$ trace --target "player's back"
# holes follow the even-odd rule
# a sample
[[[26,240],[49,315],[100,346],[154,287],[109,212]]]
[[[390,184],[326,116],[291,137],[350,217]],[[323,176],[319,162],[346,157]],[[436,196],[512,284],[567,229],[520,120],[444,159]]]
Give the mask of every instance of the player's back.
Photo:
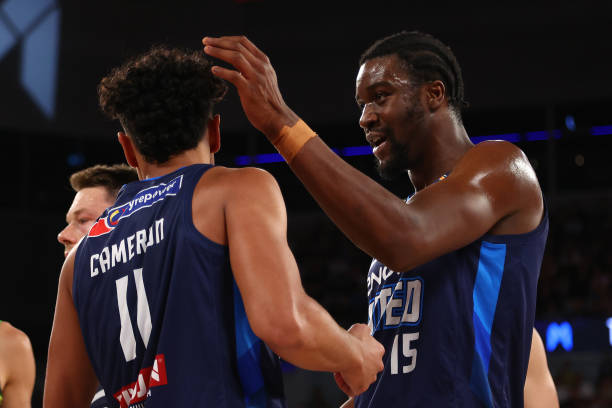
[[[183,168],[164,176],[126,185],[119,195],[116,204],[105,212],[79,247],[75,260],[73,296],[85,342],[93,367],[106,393],[120,407],[213,406],[217,407],[282,406],[282,387],[277,359],[261,341],[254,336],[248,324],[240,295],[235,285],[229,262],[228,248],[206,238],[194,226],[192,211],[193,192],[203,173],[213,166],[195,165]],[[250,376],[240,375],[246,369],[250,370]]]

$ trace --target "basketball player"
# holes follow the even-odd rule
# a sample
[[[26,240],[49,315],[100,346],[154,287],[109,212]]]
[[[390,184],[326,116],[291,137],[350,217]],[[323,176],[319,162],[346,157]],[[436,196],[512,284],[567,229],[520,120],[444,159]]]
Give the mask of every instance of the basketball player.
[[[3,408],[22,408],[31,406],[31,398],[35,381],[35,361],[30,340],[26,334],[9,323],[4,321],[0,321],[0,405]]]
[[[118,193],[123,185],[138,179],[137,172],[132,168],[124,164],[116,164],[111,166],[103,165],[96,165],[79,171],[71,175],[69,180],[71,186],[76,193],[72,203],[66,215],[66,226],[58,235],[58,241],[64,245],[64,256],[67,256],[69,252],[89,230],[106,208],[114,203]]]
[[[211,165],[219,148],[219,116],[211,114],[214,104],[224,96],[227,86],[210,72],[210,64],[201,53],[188,53],[166,48],[156,48],[114,70],[99,86],[101,108],[111,117],[119,120],[124,130],[117,135],[129,164],[137,169],[140,181],[129,184],[121,191],[115,204],[106,210],[75,250],[70,251],[61,273],[53,328],[50,341],[44,400],[44,407],[85,406],[91,399],[98,380],[116,407],[285,407],[278,357],[272,351],[292,363],[307,369],[341,372],[351,396],[364,392],[382,368],[383,347],[372,338],[366,325],[354,325],[348,332],[339,327],[322,307],[304,293],[296,264],[286,241],[286,215],[281,193],[274,179],[266,172],[255,168],[232,169]]]
[[[378,40],[362,55],[356,82],[356,101],[361,111],[360,124],[376,158],[379,172],[384,178],[407,172],[416,193],[404,201],[343,161],[283,102],[269,58],[244,37],[204,38],[205,52],[234,66],[235,70],[215,66],[212,73],[236,85],[246,117],[271,141],[322,208],[351,241],[374,258],[368,274],[369,326],[376,339],[385,345],[385,368],[368,390],[355,398],[356,407],[457,407],[523,407],[523,391],[533,328],[537,282],[548,230],[548,219],[538,180],[526,156],[516,146],[499,140],[472,145],[461,118],[464,91],[460,67],[450,49],[432,36],[416,32],[403,32]],[[335,376],[340,387],[346,390],[341,374]]]
[[[130,182],[138,180],[138,176],[136,170],[125,164],[116,164],[111,166],[103,165],[96,165],[79,171],[71,175],[69,180],[71,186],[76,193],[72,203],[66,215],[67,226],[58,234],[58,241],[65,246],[64,256],[67,256],[69,252],[91,228],[103,211],[114,203],[122,186]],[[91,402],[91,408],[107,408],[109,404],[103,389],[99,388]]]

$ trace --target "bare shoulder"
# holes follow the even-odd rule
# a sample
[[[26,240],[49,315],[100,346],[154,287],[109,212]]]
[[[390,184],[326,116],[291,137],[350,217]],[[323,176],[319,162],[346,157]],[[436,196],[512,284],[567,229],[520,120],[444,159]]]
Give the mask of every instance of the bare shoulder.
[[[220,181],[225,182],[230,181],[241,184],[250,184],[254,182],[257,183],[275,182],[274,177],[267,171],[263,169],[254,167],[247,167],[235,168],[229,167],[217,166],[208,172]]]
[[[231,196],[239,195],[245,197],[250,195],[261,196],[267,196],[270,194],[280,194],[280,189],[276,180],[269,172],[263,169],[253,167],[233,168],[218,166],[209,171],[208,180],[205,182],[223,189]]]
[[[485,141],[476,145],[467,152],[458,164],[455,170],[460,174],[470,178],[474,181],[490,182],[495,183],[507,183],[508,192],[516,188],[523,192],[530,190],[540,195],[541,193],[536,174],[527,157],[522,150],[513,144],[505,141]]]
[[[536,174],[527,157],[522,150],[513,144],[505,141],[486,141],[476,145],[465,154],[450,175],[449,179],[454,178],[459,185],[468,186],[486,197],[494,211],[499,215],[498,221],[489,232],[495,234],[511,234],[524,233],[532,230],[540,224],[543,214],[544,204],[542,192]]]
[[[16,328],[7,322],[2,322],[0,325],[0,353],[3,360],[32,353],[32,347],[28,336],[22,331]]]
[[[484,165],[494,166],[500,168],[507,165],[511,165],[519,163],[528,165],[530,169],[531,166],[527,157],[523,151],[517,146],[509,142],[500,140],[491,140],[476,144],[473,148],[468,151],[464,158],[472,160],[476,160]]]

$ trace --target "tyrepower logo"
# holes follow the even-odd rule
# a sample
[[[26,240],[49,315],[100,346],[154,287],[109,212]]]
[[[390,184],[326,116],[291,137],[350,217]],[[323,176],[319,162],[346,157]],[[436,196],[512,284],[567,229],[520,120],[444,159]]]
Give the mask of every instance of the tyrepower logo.
[[[165,363],[165,359],[163,354],[159,354],[155,358],[153,366],[151,367],[144,368],[140,371],[136,382],[125,386],[120,390],[114,394],[115,399],[119,402],[121,408],[128,408],[132,405],[146,400],[149,389],[167,384],[167,377]]]
[[[97,237],[108,233],[115,228],[121,219],[129,217],[134,213],[144,208],[150,207],[154,204],[165,199],[167,197],[176,196],[181,188],[183,176],[183,174],[166,183],[162,183],[152,186],[140,191],[132,200],[118,207],[109,209],[106,215],[102,217],[93,225],[88,234],[89,237]]]

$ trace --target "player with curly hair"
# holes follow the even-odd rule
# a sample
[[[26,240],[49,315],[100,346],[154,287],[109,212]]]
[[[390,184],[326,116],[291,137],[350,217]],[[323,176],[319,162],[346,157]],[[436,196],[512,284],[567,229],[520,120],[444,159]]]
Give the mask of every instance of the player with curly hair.
[[[140,180],[124,186],[114,204],[105,211],[78,246],[69,253],[61,272],[54,320],[49,348],[44,400],[44,407],[86,407],[95,392],[98,379],[113,407],[285,407],[279,356],[301,368],[340,372],[353,396],[366,390],[382,367],[383,347],[371,337],[366,325],[355,325],[347,331],[338,326],[328,313],[303,291],[297,266],[286,240],[286,213],[280,190],[270,173],[254,168],[234,169],[212,165],[220,144],[220,117],[212,111],[226,92],[226,84],[211,73],[211,65],[203,54],[158,47],[116,69],[98,85],[101,109],[123,125],[118,137],[128,163],[137,169]]]

